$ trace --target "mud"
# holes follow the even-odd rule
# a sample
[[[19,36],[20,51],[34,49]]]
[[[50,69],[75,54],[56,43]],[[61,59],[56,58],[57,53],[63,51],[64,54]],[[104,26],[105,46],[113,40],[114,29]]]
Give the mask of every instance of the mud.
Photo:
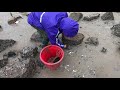
[[[120,37],[120,24],[117,24],[115,25],[111,28],[112,32],[112,34],[118,37]]]
[[[102,21],[103,20],[114,20],[114,16],[112,12],[107,12],[105,13],[101,16]]]
[[[12,46],[17,42],[15,40],[9,39],[4,40],[0,39],[0,52],[5,51],[3,50],[7,50],[5,49]]]
[[[22,17],[20,16],[16,17],[12,17],[9,21],[8,19],[8,24],[11,25],[11,24],[15,24],[17,20],[18,21],[20,19],[22,19]]]
[[[106,53],[107,51],[107,49],[103,47],[101,51],[101,52]]]
[[[69,46],[70,45],[78,45],[82,43],[84,38],[84,35],[80,33],[78,33],[75,37],[71,38],[70,38],[63,36],[62,39],[63,43]]]
[[[94,37],[90,37],[86,39],[85,44],[94,45],[94,46],[98,46],[99,44],[98,38]]]
[[[91,21],[99,18],[100,16],[100,14],[96,13],[97,14],[93,14],[88,16],[84,16],[83,20],[86,21]]]
[[[81,13],[71,13],[69,17],[70,17],[76,21],[79,21],[83,16],[83,14]]]

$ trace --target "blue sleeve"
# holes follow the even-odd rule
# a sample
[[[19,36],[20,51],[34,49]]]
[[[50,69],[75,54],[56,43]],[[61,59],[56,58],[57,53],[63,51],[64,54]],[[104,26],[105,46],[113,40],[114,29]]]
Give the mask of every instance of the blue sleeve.
[[[56,27],[52,27],[47,29],[46,30],[47,34],[49,39],[51,43],[51,44],[60,46],[62,48],[65,46],[60,42],[59,38],[58,40],[59,31]]]

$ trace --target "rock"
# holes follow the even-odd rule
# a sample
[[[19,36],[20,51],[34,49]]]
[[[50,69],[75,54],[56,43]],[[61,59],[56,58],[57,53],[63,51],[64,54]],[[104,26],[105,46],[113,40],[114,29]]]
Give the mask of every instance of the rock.
[[[62,39],[63,43],[69,46],[70,45],[77,45],[81,44],[84,38],[84,35],[80,33],[78,33],[75,37],[71,38],[70,38],[63,36]]]
[[[83,20],[86,21],[91,21],[95,19],[98,19],[100,16],[100,14],[96,13],[97,14],[93,14],[88,16],[84,16]]]
[[[114,16],[112,12],[107,12],[105,13],[101,16],[102,21],[103,20],[114,20]]]
[[[103,47],[101,51],[101,52],[106,53],[107,51],[108,50]]]
[[[0,38],[0,52],[4,51],[6,48],[13,46],[16,42],[16,41],[11,39],[1,40]]]
[[[12,57],[16,57],[17,56],[17,52],[15,51],[9,51],[6,55],[6,53],[2,56],[7,56],[8,58]]]
[[[87,37],[85,44],[87,44],[97,46],[99,43],[98,38],[94,37],[89,37],[88,39]]]
[[[83,16],[83,14],[81,13],[72,13],[71,12],[70,17],[76,21],[79,21]]]
[[[118,37],[120,37],[120,24],[117,24],[115,25],[111,28],[112,32],[112,34]]]
[[[3,29],[1,25],[0,26],[0,31],[4,30]]]
[[[29,47],[24,47],[20,52],[22,58],[26,58],[35,57],[36,56],[38,52],[38,48],[36,46],[35,48]]]
[[[8,19],[8,24],[11,25],[12,24],[16,24],[14,23],[20,19],[22,19],[22,17],[20,16],[16,16],[18,17],[12,17],[9,21]]]
[[[37,42],[41,41],[38,39],[41,38],[41,37],[38,32],[34,32],[36,33],[33,33],[30,39],[31,39],[31,41]]]
[[[2,58],[4,59],[0,60],[0,68],[2,68],[7,65],[8,61],[8,58]]]

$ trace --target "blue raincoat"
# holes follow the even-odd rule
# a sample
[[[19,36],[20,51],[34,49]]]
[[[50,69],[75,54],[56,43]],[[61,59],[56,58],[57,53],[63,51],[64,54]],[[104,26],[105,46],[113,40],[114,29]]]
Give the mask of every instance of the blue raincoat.
[[[78,33],[79,25],[77,22],[70,18],[68,18],[68,16],[67,12],[31,12],[28,17],[28,22],[29,24],[45,31],[46,32],[50,42],[52,43],[50,44],[57,45],[63,48],[64,46],[60,41],[58,38],[59,34],[63,33],[64,35],[68,37],[72,37],[76,35]]]

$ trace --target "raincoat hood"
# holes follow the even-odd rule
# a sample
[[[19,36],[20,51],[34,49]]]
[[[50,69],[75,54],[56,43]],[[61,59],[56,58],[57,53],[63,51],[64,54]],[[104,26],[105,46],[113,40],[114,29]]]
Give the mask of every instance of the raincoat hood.
[[[60,29],[62,29],[63,34],[67,37],[74,37],[78,32],[79,28],[79,24],[75,21],[72,19],[68,17],[67,18],[63,18],[61,21],[60,25]]]

